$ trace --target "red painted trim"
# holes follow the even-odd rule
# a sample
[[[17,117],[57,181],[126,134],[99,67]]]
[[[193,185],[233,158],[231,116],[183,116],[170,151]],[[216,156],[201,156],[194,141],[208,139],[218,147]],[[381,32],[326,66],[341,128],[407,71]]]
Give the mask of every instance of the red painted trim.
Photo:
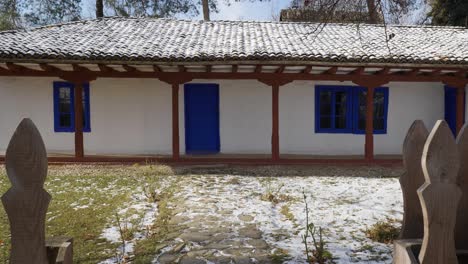
[[[363,166],[373,165],[388,166],[402,166],[402,159],[375,159],[371,161],[364,159],[309,159],[302,158],[294,159],[295,158],[288,159],[282,158],[275,160],[267,158],[201,158],[180,158],[176,160],[170,157],[146,157],[142,156],[134,157],[120,157],[98,156],[86,156],[78,160],[76,157],[49,157],[48,160],[50,164],[58,164],[93,163],[116,164],[147,163],[159,163],[164,164],[187,165],[210,164],[221,164],[244,165],[319,165],[350,166],[350,165]],[[5,157],[0,155],[0,163],[5,163]]]
[[[75,158],[83,158],[84,156],[83,130],[83,102],[82,104],[83,98],[83,82],[78,82],[74,83],[74,92],[75,124]]]
[[[178,160],[180,156],[179,151],[179,142],[180,138],[179,133],[179,85],[177,84],[172,84],[172,157],[174,160]]]
[[[456,130],[457,134],[459,133],[462,128],[464,124],[464,116],[465,106],[464,108],[465,100],[465,87],[463,86],[457,88],[456,99]]]
[[[279,160],[279,85],[276,84],[272,86],[272,136],[271,140],[272,148],[272,159],[276,161],[277,160]]]
[[[374,149],[373,122],[373,114],[374,106],[373,102],[374,94],[374,87],[368,87],[367,89],[366,106],[366,124],[365,145],[365,157],[367,161],[372,161],[374,158]]]

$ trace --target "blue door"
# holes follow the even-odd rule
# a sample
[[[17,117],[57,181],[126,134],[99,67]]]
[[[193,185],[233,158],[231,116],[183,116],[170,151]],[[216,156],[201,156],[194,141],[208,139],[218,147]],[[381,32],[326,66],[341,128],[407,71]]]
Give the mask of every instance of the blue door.
[[[454,88],[446,86],[445,89],[445,119],[453,133],[455,137],[456,135],[456,88]],[[464,108],[465,110],[465,105]]]
[[[185,112],[185,134],[186,154],[209,154],[218,153],[220,150],[219,107],[219,86],[216,84],[186,84],[184,88]]]

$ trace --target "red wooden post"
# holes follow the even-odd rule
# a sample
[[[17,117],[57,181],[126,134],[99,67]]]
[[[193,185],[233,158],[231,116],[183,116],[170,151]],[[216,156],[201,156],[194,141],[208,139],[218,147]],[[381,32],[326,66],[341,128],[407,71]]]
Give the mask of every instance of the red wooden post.
[[[375,87],[369,87],[367,88],[366,107],[366,121],[365,148],[365,159],[368,161],[372,161],[374,158],[374,150],[373,125],[374,104],[373,103]]]
[[[83,82],[74,82],[74,100],[75,122],[75,158],[79,159],[84,157],[84,153],[83,132]]]
[[[173,83],[172,86],[172,153],[173,151],[172,156],[174,160],[178,160],[180,156],[179,151],[179,84],[177,83]]]
[[[273,84],[272,87],[272,159],[276,161],[279,160],[279,85],[277,84]]]
[[[457,87],[456,100],[456,133],[458,134],[463,126],[464,124],[464,116],[465,106],[464,108],[465,100],[465,85],[459,87]]]

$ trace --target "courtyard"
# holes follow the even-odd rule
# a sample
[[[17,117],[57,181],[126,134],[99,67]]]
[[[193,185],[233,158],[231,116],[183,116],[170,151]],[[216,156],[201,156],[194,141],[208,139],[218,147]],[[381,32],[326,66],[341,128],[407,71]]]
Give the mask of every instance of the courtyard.
[[[46,223],[47,236],[68,236],[74,238],[74,263],[306,263],[306,254],[302,237],[306,229],[306,201],[309,208],[309,223],[322,228],[326,249],[332,256],[331,263],[391,263],[392,244],[373,241],[365,233],[376,223],[390,223],[396,227],[400,226],[403,210],[402,197],[398,177],[402,172],[402,168],[370,167],[328,167],[268,166],[260,167],[208,166],[172,167],[152,164],[139,165],[76,165],[50,166],[45,188],[52,196]],[[0,262],[7,263],[9,248],[9,235],[8,220],[2,207],[0,213]],[[3,195],[10,185],[3,166],[0,172],[0,190]]]

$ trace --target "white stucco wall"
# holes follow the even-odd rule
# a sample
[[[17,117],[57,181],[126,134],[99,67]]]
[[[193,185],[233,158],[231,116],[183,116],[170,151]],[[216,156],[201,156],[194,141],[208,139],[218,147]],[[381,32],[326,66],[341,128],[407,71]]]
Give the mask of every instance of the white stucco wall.
[[[171,87],[167,84],[156,80],[118,79],[99,79],[91,84],[90,92],[91,114],[91,133],[84,133],[85,152],[89,154],[170,154],[172,146],[171,107]],[[220,136],[222,153],[271,153],[271,88],[257,81],[211,80],[194,80],[193,83],[218,83],[220,87]],[[364,135],[344,134],[315,134],[315,84],[339,84],[352,85],[352,83],[297,81],[280,88],[280,151],[285,154],[354,155],[364,154]],[[74,153],[74,138],[72,133],[55,133],[53,119],[53,78],[24,78],[0,77],[0,154],[4,151],[17,124],[24,117],[31,117],[38,127],[43,137],[49,152]],[[399,154],[407,130],[414,119],[422,119],[430,129],[436,120],[444,117],[444,94],[443,85],[438,83],[390,83],[389,88],[389,110],[387,135],[375,135],[375,154]],[[184,100],[183,86],[180,86],[179,106],[180,148],[181,153],[185,153]]]
[[[333,82],[296,81],[280,88],[280,148],[282,153],[289,154],[345,155],[364,155],[364,146],[365,136],[352,134],[331,134],[315,133],[315,85],[355,85],[349,82],[338,83]],[[444,92],[443,85],[438,83],[391,83],[386,87],[389,87],[389,108],[387,126],[387,134],[381,135],[375,135],[374,142],[375,154],[400,154],[402,143],[409,127],[415,119],[422,119],[431,129],[436,120],[444,117]]]
[[[47,78],[27,78],[5,77],[0,77],[0,153],[3,154],[14,131],[21,120],[27,117],[33,120],[41,134],[49,152],[72,152],[74,148],[74,135],[71,133],[54,133],[53,95],[53,88],[52,84],[55,79]]]

